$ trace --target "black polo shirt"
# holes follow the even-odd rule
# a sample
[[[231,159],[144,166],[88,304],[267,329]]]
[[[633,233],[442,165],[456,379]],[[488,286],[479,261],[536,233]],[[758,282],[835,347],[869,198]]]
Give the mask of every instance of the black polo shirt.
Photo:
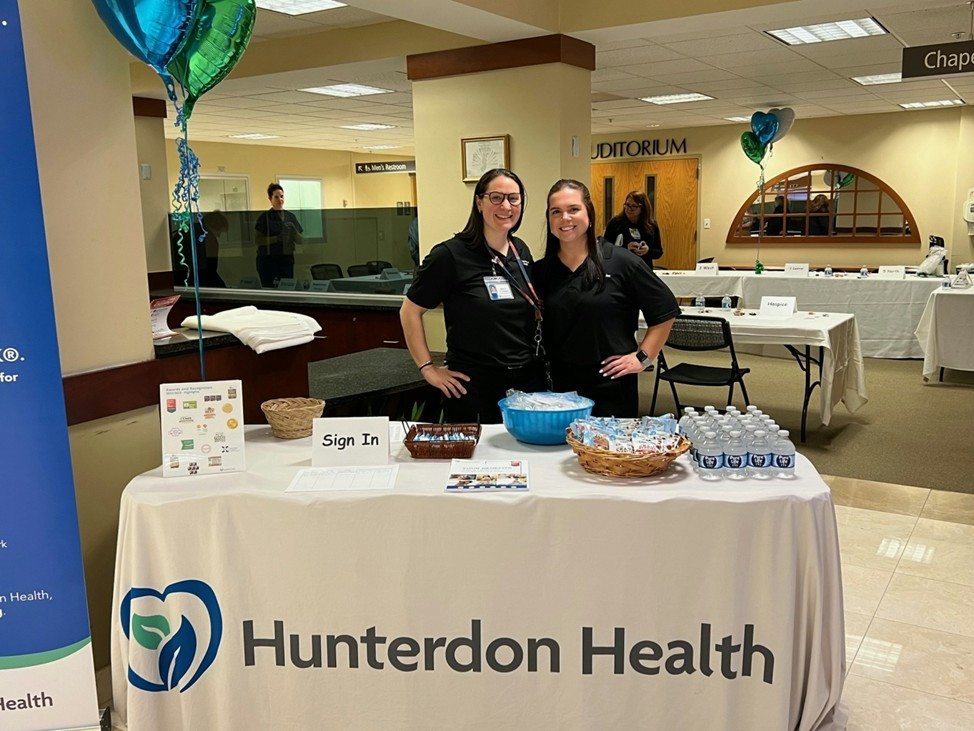
[[[534,341],[535,325],[534,308],[511,286],[513,299],[491,300],[484,280],[485,276],[503,276],[508,283],[511,279],[498,269],[494,271],[486,243],[477,243],[454,238],[433,247],[418,270],[406,295],[411,302],[425,309],[431,309],[443,303],[446,328],[447,360],[451,368],[462,370],[463,366],[515,367],[525,365],[534,360]],[[515,256],[519,256],[525,270],[529,272],[533,260],[527,244],[513,236],[505,263],[507,271],[522,289],[529,291]]]
[[[638,315],[642,312],[649,327],[676,317],[680,309],[672,292],[646,265],[640,257],[625,249],[601,240],[606,273],[605,288],[599,293],[594,287],[584,288],[582,281],[582,267],[572,273],[556,256],[546,257],[535,264],[532,275],[544,304],[543,342],[547,353],[553,364],[595,365],[611,355],[631,353],[636,350],[635,332],[638,326]]]

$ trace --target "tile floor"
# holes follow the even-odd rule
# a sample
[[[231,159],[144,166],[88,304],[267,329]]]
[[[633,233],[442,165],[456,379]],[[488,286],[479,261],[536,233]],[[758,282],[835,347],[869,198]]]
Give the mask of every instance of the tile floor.
[[[974,495],[827,476],[823,477],[833,490],[838,525],[844,589],[848,672],[843,697],[849,711],[848,731],[939,730],[971,731],[974,727]]]

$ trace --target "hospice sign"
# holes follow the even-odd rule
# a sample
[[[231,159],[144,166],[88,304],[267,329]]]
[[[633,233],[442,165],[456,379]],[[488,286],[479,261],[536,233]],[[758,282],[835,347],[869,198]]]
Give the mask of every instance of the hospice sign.
[[[16,0],[0,0],[0,96],[5,102],[0,118],[0,179],[16,182],[19,225],[0,230],[0,242],[5,268],[5,285],[0,290],[0,461],[3,465],[3,479],[0,483],[0,727],[5,731],[98,728],[98,715],[76,505],[70,457],[44,227],[19,12]]]

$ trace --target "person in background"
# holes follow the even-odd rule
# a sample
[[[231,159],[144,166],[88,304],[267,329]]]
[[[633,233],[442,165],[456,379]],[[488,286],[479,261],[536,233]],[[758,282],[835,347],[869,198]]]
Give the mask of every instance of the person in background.
[[[576,391],[594,401],[593,415],[632,417],[638,414],[638,374],[652,365],[667,338],[679,308],[674,295],[637,254],[597,238],[593,228],[595,210],[588,188],[577,180],[563,179],[552,185],[547,198],[547,233],[544,257],[532,269],[544,304],[544,342],[555,392]],[[638,346],[635,337],[641,311],[648,329]]]
[[[774,200],[773,215],[767,219],[765,229],[765,235],[772,236],[781,236],[784,231],[785,196],[781,195],[777,195]]]
[[[407,235],[407,241],[409,253],[415,267],[419,265],[420,261],[419,254],[418,216],[418,214],[411,222],[408,228]]]
[[[647,195],[636,189],[627,195],[622,212],[609,221],[603,237],[611,243],[628,249],[642,258],[651,270],[653,269],[653,260],[661,257],[663,252],[659,227],[656,221],[652,205]]]
[[[465,228],[452,238],[433,247],[420,266],[403,301],[400,317],[407,346],[425,380],[444,395],[444,418],[447,423],[469,422],[500,423],[501,417],[498,401],[512,388],[527,391],[545,390],[545,372],[534,337],[541,334],[536,316],[540,306],[530,274],[532,257],[526,244],[514,235],[522,220],[525,201],[524,185],[512,171],[498,168],[482,174],[474,190],[471,211]],[[446,367],[434,366],[422,320],[425,312],[442,304],[446,329]]]
[[[813,236],[825,236],[829,234],[829,220],[831,211],[828,197],[823,194],[818,194],[812,200],[809,206],[808,235]]]
[[[256,266],[263,288],[275,288],[279,279],[292,278],[294,274],[294,247],[302,241],[303,228],[294,214],[284,209],[284,191],[282,186],[273,182],[266,190],[272,208],[260,214],[255,225],[257,249]]]

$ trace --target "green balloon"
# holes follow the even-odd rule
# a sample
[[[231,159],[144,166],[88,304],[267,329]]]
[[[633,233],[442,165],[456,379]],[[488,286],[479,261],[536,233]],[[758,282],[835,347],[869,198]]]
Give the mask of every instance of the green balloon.
[[[853,182],[855,178],[855,174],[851,173],[847,173],[838,176],[836,180],[838,188],[842,188],[846,187]]]
[[[761,142],[753,132],[749,130],[743,133],[741,137],[741,145],[743,150],[747,157],[755,163],[760,164],[766,153],[767,146]]]
[[[199,16],[181,50],[170,61],[167,68],[182,89],[185,96],[183,109],[184,119],[188,119],[196,102],[204,94],[222,81],[236,65],[246,48],[252,32],[256,15],[255,0],[201,0]]]

